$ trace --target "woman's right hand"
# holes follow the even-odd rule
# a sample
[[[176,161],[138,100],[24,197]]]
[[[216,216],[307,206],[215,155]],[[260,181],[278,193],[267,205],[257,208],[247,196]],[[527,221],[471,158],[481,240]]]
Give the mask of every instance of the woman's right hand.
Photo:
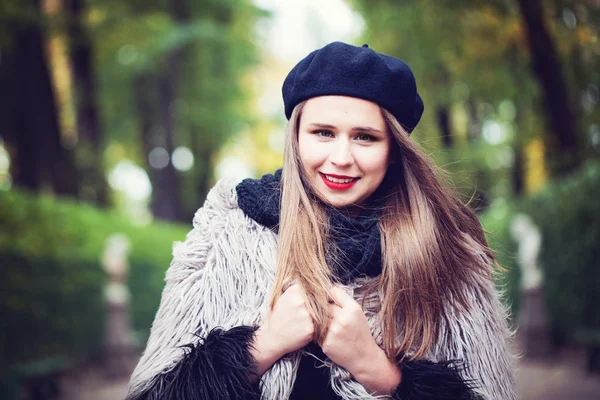
[[[314,329],[313,321],[306,306],[304,292],[301,286],[297,284],[293,284],[280,296],[263,324],[256,332],[251,352],[257,363],[257,371],[260,376],[273,365],[279,358],[288,353],[302,348],[313,339]]]

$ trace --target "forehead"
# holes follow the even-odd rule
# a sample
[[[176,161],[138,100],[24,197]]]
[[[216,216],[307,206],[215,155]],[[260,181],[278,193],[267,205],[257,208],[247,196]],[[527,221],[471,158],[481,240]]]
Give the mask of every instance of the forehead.
[[[378,105],[370,101],[353,97],[341,96],[322,96],[308,99],[302,111],[300,122],[301,125],[313,123],[328,124],[338,127],[354,127],[358,126],[371,127],[385,132],[386,125]]]

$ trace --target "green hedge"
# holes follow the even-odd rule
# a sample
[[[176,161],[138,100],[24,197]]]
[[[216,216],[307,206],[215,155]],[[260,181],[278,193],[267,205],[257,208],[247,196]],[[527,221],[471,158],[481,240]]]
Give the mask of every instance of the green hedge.
[[[553,333],[570,340],[584,332],[600,332],[600,163],[592,160],[580,170],[569,176],[550,182],[539,193],[523,199],[506,203],[496,202],[481,218],[483,224],[489,233],[488,237],[491,246],[497,253],[500,263],[508,270],[500,277],[508,295],[508,301],[512,303],[514,316],[518,313],[519,297],[519,281],[520,275],[516,257],[517,246],[509,234],[510,222],[517,212],[529,215],[542,233],[542,245],[539,261],[544,274],[544,295]]]
[[[184,239],[189,227],[159,223],[144,227],[136,227],[115,213],[100,211],[90,206],[44,196],[33,196],[16,191],[0,191],[0,375],[15,364],[55,356],[75,357],[95,352],[101,345],[103,326],[103,307],[102,292],[106,278],[100,263],[106,239],[114,233],[124,233],[131,241],[129,286],[131,291],[131,315],[134,328],[143,335],[147,333],[153,319],[164,283],[164,273],[171,260],[172,241]]]
[[[600,163],[596,161],[589,163],[577,173],[549,184],[536,196],[524,202],[523,209],[530,214],[543,233],[543,241],[540,259],[545,275],[545,292],[549,314],[555,330],[571,336],[583,331],[600,331]]]
[[[15,253],[1,253],[0,258],[2,269],[0,283],[0,363],[6,368],[21,362],[61,354],[80,354],[88,351],[94,351],[101,342],[103,323],[102,318],[102,286],[104,275],[95,263],[88,260],[46,259]]]

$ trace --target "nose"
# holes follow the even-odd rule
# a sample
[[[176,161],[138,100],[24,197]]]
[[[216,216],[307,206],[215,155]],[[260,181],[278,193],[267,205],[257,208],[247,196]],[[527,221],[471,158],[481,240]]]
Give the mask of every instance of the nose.
[[[335,165],[339,167],[346,167],[352,165],[354,161],[351,145],[348,140],[338,140],[335,144],[330,157],[330,161]]]

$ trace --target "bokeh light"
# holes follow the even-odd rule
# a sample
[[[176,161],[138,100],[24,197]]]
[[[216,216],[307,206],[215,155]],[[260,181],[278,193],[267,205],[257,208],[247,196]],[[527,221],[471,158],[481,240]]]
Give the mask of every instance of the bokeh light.
[[[124,159],[117,164],[108,175],[108,182],[112,189],[123,192],[128,199],[136,201],[144,201],[148,200],[152,192],[152,187],[148,175],[144,169],[136,165],[132,162],[130,160]]]
[[[172,163],[175,168],[180,171],[183,172],[189,171],[194,165],[194,158],[193,154],[190,149],[184,146],[180,146],[173,151],[172,158]]]
[[[162,169],[166,167],[169,163],[170,159],[169,153],[162,147],[154,147],[150,152],[148,158],[149,163],[152,168],[158,169]]]

